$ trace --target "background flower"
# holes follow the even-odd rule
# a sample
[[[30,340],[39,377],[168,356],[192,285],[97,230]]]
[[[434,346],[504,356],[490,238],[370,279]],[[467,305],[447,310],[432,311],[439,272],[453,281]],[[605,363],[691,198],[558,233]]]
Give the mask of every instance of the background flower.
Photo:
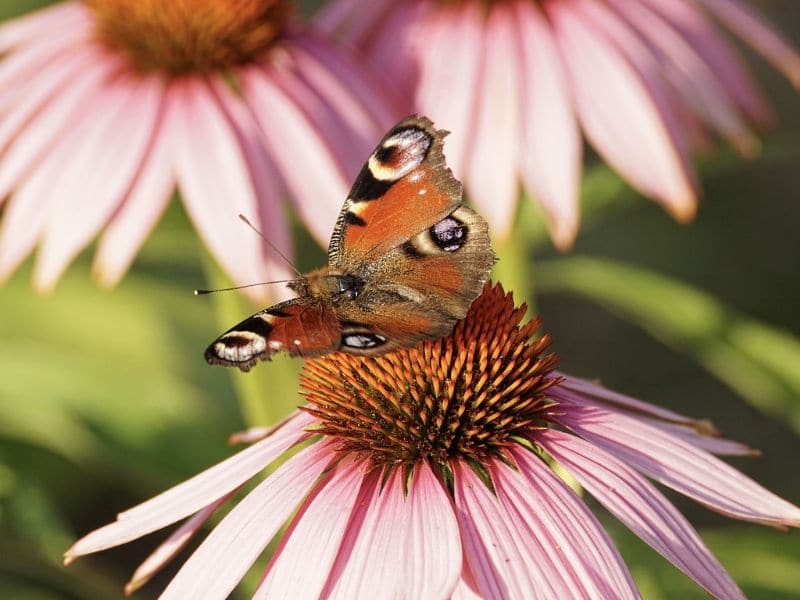
[[[679,221],[694,217],[699,187],[691,161],[693,150],[706,149],[716,136],[726,140],[743,155],[752,156],[761,146],[751,129],[769,124],[773,114],[737,52],[720,29],[720,25],[735,33],[786,75],[796,86],[800,85],[800,56],[792,45],[753,9],[739,0],[515,0],[507,2],[412,0],[371,2],[368,8],[354,0],[337,0],[324,6],[317,23],[351,42],[417,109],[454,134],[448,140],[448,160],[471,198],[499,236],[507,236],[515,214],[520,181],[542,209],[552,240],[561,250],[571,246],[578,230],[580,213],[578,203],[583,135],[595,151],[641,193],[658,201]]]
[[[291,255],[291,242],[282,201],[288,194],[297,213],[322,244],[326,244],[338,210],[361,163],[397,115],[392,104],[352,60],[329,45],[321,35],[298,24],[287,1],[238,2],[131,2],[124,0],[93,0],[85,2],[69,1],[6,23],[0,31],[0,200],[7,202],[0,228],[0,278],[6,278],[39,243],[34,282],[41,291],[51,289],[68,263],[102,230],[94,267],[100,282],[111,286],[123,275],[178,186],[188,215],[217,260],[235,281],[242,284],[284,278],[286,267],[255,234],[246,231],[236,215],[247,214],[272,243]],[[264,288],[250,288],[249,293],[263,297]]]
[[[639,593],[616,547],[578,496],[535,454],[545,452],[574,475],[594,497],[639,536],[716,598],[745,598],[681,513],[640,472],[726,516],[768,525],[800,527],[800,511],[713,456],[749,454],[747,447],[715,436],[710,425],[604,389],[598,385],[553,373],[557,357],[547,353],[549,335],[533,340],[539,320],[520,325],[525,314],[499,286],[488,285],[450,336],[369,359],[341,353],[307,361],[302,382],[308,405],[248,449],[152,499],[119,515],[116,521],[81,538],[66,554],[68,563],[83,555],[116,546],[195,514],[161,545],[128,585],[135,589],[174,556],[227,497],[288,449],[316,433],[320,438],[284,463],[239,502],[200,545],[172,581],[161,598],[226,598],[287,519],[290,523],[261,580],[255,598],[295,596],[330,598],[394,597],[437,598],[475,594],[482,598],[639,598]]]

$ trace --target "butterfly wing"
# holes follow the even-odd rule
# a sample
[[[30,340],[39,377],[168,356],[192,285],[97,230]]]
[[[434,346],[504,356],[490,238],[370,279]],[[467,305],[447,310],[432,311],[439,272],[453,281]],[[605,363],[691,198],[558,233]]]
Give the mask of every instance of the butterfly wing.
[[[378,354],[399,346],[410,346],[423,339],[432,339],[448,334],[458,320],[463,318],[472,302],[483,288],[495,259],[490,243],[487,224],[478,214],[461,205],[447,217],[386,253],[370,265],[373,271],[370,281],[355,301],[343,304],[336,309],[340,319],[348,328],[363,332],[354,345],[343,335],[341,350],[359,354]],[[369,340],[371,345],[363,346],[363,340]]]
[[[275,353],[285,351],[293,356],[314,356],[336,350],[341,344],[342,332],[340,323],[329,305],[309,297],[300,297],[283,302],[259,312],[236,325],[216,339],[205,351],[205,359],[211,364],[237,367],[246,372],[260,360],[270,360]]]
[[[346,273],[352,272],[369,259],[380,256],[410,239],[450,214],[461,204],[461,186],[445,163],[443,151],[443,139],[447,132],[435,129],[432,122],[425,117],[413,116],[401,121],[386,134],[363,167],[354,184],[338,218],[329,246],[329,266]]]

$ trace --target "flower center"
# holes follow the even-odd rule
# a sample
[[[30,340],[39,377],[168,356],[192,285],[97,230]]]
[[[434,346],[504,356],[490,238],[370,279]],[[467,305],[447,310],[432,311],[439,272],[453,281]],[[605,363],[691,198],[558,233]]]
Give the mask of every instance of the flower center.
[[[449,336],[374,358],[365,358],[339,353],[306,362],[301,383],[303,394],[310,404],[306,410],[321,420],[320,433],[337,438],[342,451],[364,454],[377,466],[411,465],[423,459],[438,466],[458,457],[481,462],[502,452],[503,448],[514,442],[519,430],[545,426],[548,411],[555,403],[545,395],[546,390],[560,380],[551,373],[557,361],[555,354],[544,354],[551,340],[548,335],[532,341],[531,336],[539,326],[538,319],[520,326],[526,307],[514,308],[510,294],[506,296],[500,286],[488,287],[473,304],[466,318],[458,323]]]
[[[280,0],[170,0],[165,2],[154,0],[84,0],[98,17],[98,37],[112,50],[125,52],[139,70],[146,72],[157,70],[177,74],[224,69],[250,61],[282,33],[291,15],[291,8],[287,2]]]

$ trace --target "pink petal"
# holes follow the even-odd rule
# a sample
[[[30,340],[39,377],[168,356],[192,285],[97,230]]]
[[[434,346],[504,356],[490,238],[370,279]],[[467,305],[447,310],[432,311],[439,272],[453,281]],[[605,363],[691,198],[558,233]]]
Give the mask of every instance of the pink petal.
[[[184,482],[133,508],[118,515],[117,521],[92,532],[79,540],[65,553],[65,561],[69,562],[80,556],[113,547],[135,539],[173,523],[202,509],[242,485],[297,442],[309,436],[303,429],[314,423],[314,419],[304,413],[296,413],[278,426],[274,434]]]
[[[761,453],[742,443],[720,437],[713,436],[708,433],[688,426],[661,422],[649,419],[641,418],[645,422],[685,441],[701,449],[718,455],[741,456],[757,456]]]
[[[485,38],[483,43],[484,61],[478,91],[478,104],[473,146],[465,182],[469,197],[475,204],[498,236],[505,237],[509,233],[515,213],[518,194],[518,134],[521,127],[519,47],[515,27],[515,18],[508,6],[502,3],[492,6],[485,27]]]
[[[226,598],[235,587],[312,486],[314,482],[331,462],[333,455],[327,444],[317,443],[305,449],[290,459],[270,475],[237,504],[213,530],[175,576],[161,596],[162,600],[194,598]]]
[[[581,406],[594,406],[614,411],[619,410],[623,413],[636,418],[677,436],[698,447],[717,454],[744,455],[757,453],[743,444],[722,438],[712,422],[702,419],[694,419],[613,391],[591,382],[559,373],[565,379],[554,388],[557,395]]]
[[[597,383],[557,372],[558,376],[563,378],[562,382],[557,385],[558,390],[563,388],[578,393],[569,397],[576,403],[586,403],[592,405],[607,406],[624,410],[669,422],[698,426],[702,423],[711,432],[716,431],[710,423],[706,421],[701,422],[676,412],[648,403],[609,389]]]
[[[381,14],[379,25],[372,31],[368,43],[360,45],[362,52],[379,71],[401,98],[412,98],[418,79],[418,65],[413,56],[413,47],[421,42],[419,31],[424,22],[420,15],[429,11],[429,7],[421,2],[398,2]]]
[[[696,208],[696,197],[693,176],[667,96],[657,77],[646,75],[653,72],[649,52],[639,44],[596,2],[565,0],[546,4],[570,77],[576,108],[585,133],[599,153],[630,182],[644,193],[661,201],[677,219],[686,220],[693,216]],[[610,29],[614,32],[613,41],[606,37]]]
[[[321,597],[339,599],[394,597],[399,595],[405,584],[398,566],[402,564],[403,552],[408,533],[408,514],[404,507],[405,502],[402,478],[396,470],[384,485],[380,485],[377,470],[363,486],[357,505],[359,509],[354,514],[347,528],[347,532],[334,566],[331,570],[326,588]]]
[[[671,2],[660,0],[643,0],[650,8],[660,14],[676,28],[692,47],[696,48],[702,58],[740,108],[754,122],[765,125],[771,122],[772,114],[757,86],[736,50],[727,40],[720,30],[711,22],[695,4],[693,0],[675,0]]]
[[[96,127],[95,117],[98,112],[107,111],[111,108],[106,104],[107,94],[97,94],[96,85],[77,85],[73,95],[52,104],[52,110],[45,110],[16,140],[0,165],[0,197],[5,193],[1,186],[11,187],[22,174],[36,162],[35,168],[18,186],[0,223],[0,280],[8,276],[32,250],[46,222],[51,207],[56,201],[54,190],[59,190],[61,182],[73,167],[76,157],[75,140],[79,140]],[[47,126],[57,124],[61,129]]]
[[[220,506],[232,496],[231,492],[201,510],[190,518],[176,530],[149,555],[138,567],[125,587],[125,594],[129,595],[144,585],[179,553]]]
[[[73,68],[83,69],[79,76],[67,84],[57,96],[35,115],[13,116],[17,113],[9,113],[0,130],[0,141],[4,144],[13,139],[0,162],[0,198],[4,198],[35,163],[37,171],[42,168],[43,157],[54,152],[56,147],[68,149],[59,152],[75,151],[75,141],[67,135],[67,130],[75,130],[78,120],[88,119],[88,106],[98,104],[105,88],[103,81],[118,64],[113,61],[98,61],[90,54],[78,54],[74,59],[76,64],[71,66],[68,61],[63,70],[71,73]],[[15,131],[18,125],[15,121],[29,117],[34,116],[19,132]],[[35,102],[35,96],[29,100]]]
[[[611,0],[610,4],[632,24],[643,36],[657,55],[665,75],[672,83],[686,105],[700,119],[715,129],[745,156],[752,156],[760,147],[760,143],[744,122],[735,104],[712,71],[695,49],[670,23],[656,12],[649,9],[644,4],[627,2],[623,0]]]
[[[374,127],[369,127],[369,132],[361,136],[343,117],[330,102],[330,97],[322,97],[315,84],[310,84],[304,67],[299,64],[291,67],[272,69],[273,81],[290,100],[299,107],[324,142],[325,147],[337,164],[340,171],[347,174],[349,178],[354,179],[382,134]],[[354,112],[360,105],[350,107],[349,111],[357,116]],[[345,97],[334,92],[340,103]]]
[[[445,153],[448,165],[458,179],[463,180],[467,169],[476,104],[476,92],[482,63],[483,25],[482,8],[475,3],[469,2],[459,5],[440,7],[427,17],[420,35],[425,42],[419,44],[416,50],[420,71],[415,101],[421,112],[429,116],[439,127],[450,131],[445,143]]]
[[[243,71],[241,75],[243,96],[264,134],[264,143],[288,187],[300,216],[320,242],[327,243],[343,200],[348,192],[347,183],[335,161],[327,149],[323,138],[298,108],[273,82],[270,75],[262,69],[253,67]]]
[[[464,552],[465,568],[470,572],[475,592],[482,598],[548,598],[569,597],[571,589],[585,591],[579,579],[571,575],[571,569],[562,570],[561,560],[552,561],[556,553],[555,542],[548,534],[547,529],[525,521],[519,510],[506,496],[501,497],[502,503],[468,467],[459,464],[454,474],[456,507]],[[464,592],[471,591],[466,585]]]
[[[16,49],[0,60],[0,107],[4,107],[13,100],[21,101],[29,84],[43,78],[58,77],[58,63],[62,60],[69,60],[74,55],[86,52],[74,32],[70,31],[59,30],[48,36],[43,36],[34,43],[19,49]]]
[[[236,283],[245,284],[271,280],[271,261],[267,258],[262,239],[254,232],[248,230],[238,217],[240,213],[251,219],[257,228],[274,227],[274,221],[261,222],[260,202],[278,204],[277,197],[259,199],[243,142],[218,98],[206,82],[192,79],[174,82],[170,92],[177,95],[176,100],[181,106],[173,133],[176,172],[179,188],[189,216],[218,261]],[[264,230],[267,236],[282,235],[276,242],[286,244],[286,228],[278,226],[271,230]],[[251,288],[251,294],[263,295],[264,290]]]
[[[795,47],[774,27],[756,11],[738,0],[696,0],[707,7],[709,11],[718,18],[769,61],[787,77],[796,88],[800,88],[800,55]]]
[[[293,519],[271,561],[264,578],[253,597],[257,599],[284,597],[298,599],[305,598],[314,599],[319,598],[335,560],[364,478],[364,464],[359,461],[346,464],[340,464],[335,471],[318,483]]]
[[[504,464],[498,463],[492,471],[499,497],[524,529],[523,539],[538,534],[543,541],[552,540],[547,550],[556,567],[556,573],[563,578],[565,585],[584,590],[583,597],[610,598],[638,598],[639,594],[628,570],[618,551],[595,517],[581,499],[538,458],[525,449],[520,448],[512,453],[520,471],[513,470]]]
[[[141,246],[168,204],[176,184],[172,161],[172,129],[175,125],[177,107],[173,95],[167,94],[164,99],[159,121],[156,125],[151,144],[146,153],[130,192],[111,219],[100,240],[93,267],[93,271],[100,284],[109,287],[116,285],[127,270]]]
[[[773,494],[740,472],[708,453],[682,440],[633,418],[599,408],[584,408],[570,405],[559,420],[586,439],[600,446],[648,476],[714,510],[730,517],[775,526],[800,526],[800,509]]]
[[[322,103],[354,139],[360,147],[344,154],[364,154],[358,158],[361,163],[374,147],[385,131],[392,123],[381,122],[381,118],[394,120],[397,115],[389,114],[380,96],[374,92],[369,99],[363,98],[346,83],[346,79],[339,76],[337,70],[331,69],[312,52],[306,49],[305,39],[309,36],[302,36],[288,48],[295,65],[294,74],[305,80],[308,87],[318,95]],[[358,165],[353,175],[354,178],[362,164]],[[374,108],[371,103],[378,104]],[[340,143],[338,150],[342,150]],[[377,117],[378,113],[384,116]]]
[[[105,103],[93,114],[92,127],[85,132],[69,163],[64,165],[65,173],[55,191],[57,198],[49,214],[34,274],[34,285],[41,290],[50,290],[68,264],[108,220],[116,207],[128,192],[152,137],[163,95],[162,80],[155,78],[130,80],[119,79],[106,91]]]
[[[580,484],[638,536],[694,580],[716,598],[744,598],[743,594],[722,566],[711,553],[685,518],[654,486],[614,456],[580,439],[556,430],[549,429],[537,432],[533,439],[576,478]]]
[[[521,50],[523,137],[521,152],[521,168],[526,187],[544,209],[547,224],[555,244],[559,249],[566,250],[572,245],[578,230],[580,214],[578,200],[581,166],[582,145],[562,64],[550,25],[536,4],[525,2],[515,4]]]
[[[20,45],[37,41],[51,34],[56,34],[61,31],[80,31],[88,25],[90,18],[88,9],[81,2],[71,1],[56,4],[50,7],[29,13],[23,16],[12,19],[0,25],[0,54]]]
[[[427,463],[424,462],[415,468],[414,477],[410,484],[404,509],[407,513],[408,533],[403,560],[398,566],[404,594],[407,598],[446,598],[454,589],[459,580],[462,568],[462,552],[457,520],[450,500],[442,486],[436,478]]]
[[[359,0],[340,0],[325,3],[315,18],[315,23],[320,26],[322,30],[331,33],[344,32],[344,36],[349,43],[357,46],[363,43],[365,38],[379,26],[379,21],[385,12],[393,4],[392,0],[372,0],[366,3]]]
[[[404,104],[389,89],[385,89],[362,65],[358,58],[340,49],[334,50],[326,40],[312,31],[307,30],[293,38],[298,47],[312,56],[355,97],[360,99],[371,115],[376,127],[380,130],[378,138],[372,142],[374,148],[383,133],[403,116]],[[341,99],[332,97],[339,93],[319,87],[329,102],[338,103]]]
[[[475,592],[473,588],[462,578],[459,582],[449,600],[483,600],[483,598]]]
[[[289,224],[287,220],[282,199],[285,194],[280,178],[273,162],[267,154],[259,129],[246,105],[234,94],[222,79],[216,78],[211,82],[217,98],[225,110],[234,128],[246,162],[258,201],[257,220],[261,225],[261,234],[289,260],[293,259],[293,249]],[[290,280],[296,276],[293,265],[289,263],[267,244],[263,243],[260,250],[266,257],[269,271],[263,275],[270,281]],[[274,287],[266,292],[267,288],[250,288],[250,295],[255,299],[287,299],[292,293],[287,289]]]

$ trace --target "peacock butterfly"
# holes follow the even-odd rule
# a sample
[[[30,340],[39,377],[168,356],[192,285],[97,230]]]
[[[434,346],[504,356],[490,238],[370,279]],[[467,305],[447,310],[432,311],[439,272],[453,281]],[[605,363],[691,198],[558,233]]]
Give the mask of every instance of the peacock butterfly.
[[[281,351],[305,357],[339,351],[370,356],[448,334],[480,292],[495,260],[484,218],[462,204],[461,186],[445,163],[442,141],[447,132],[436,129],[430,119],[414,115],[399,122],[386,134],[360,171],[339,215],[328,248],[328,265],[287,284],[299,296],[262,310],[219,336],[204,352],[208,363],[239,367],[243,371]]]

